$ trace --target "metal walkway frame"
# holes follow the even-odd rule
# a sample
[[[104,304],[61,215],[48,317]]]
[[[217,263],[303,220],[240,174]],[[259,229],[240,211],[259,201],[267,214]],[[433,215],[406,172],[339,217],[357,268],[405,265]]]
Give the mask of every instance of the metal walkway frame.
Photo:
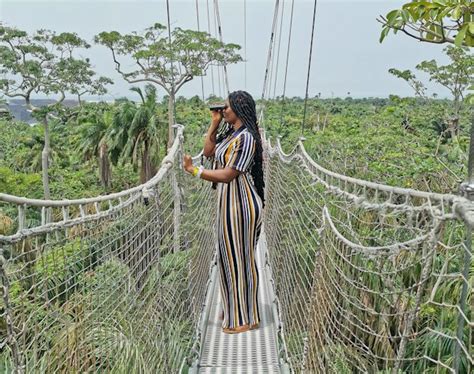
[[[278,341],[278,332],[279,322],[272,285],[269,276],[269,268],[266,259],[266,241],[263,229],[256,251],[257,265],[260,278],[258,295],[261,313],[261,323],[259,329],[237,334],[227,334],[222,332],[221,323],[219,316],[221,309],[221,298],[218,280],[217,266],[213,267],[211,283],[208,290],[209,294],[203,314],[202,342],[199,362],[191,369],[189,373],[237,373],[241,374],[268,373],[285,373],[289,372],[287,365],[280,360]]]

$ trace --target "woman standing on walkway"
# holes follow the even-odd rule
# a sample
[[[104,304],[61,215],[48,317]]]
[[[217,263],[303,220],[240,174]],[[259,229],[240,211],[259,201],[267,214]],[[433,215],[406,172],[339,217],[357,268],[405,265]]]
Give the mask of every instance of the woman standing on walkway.
[[[261,228],[264,199],[264,185],[262,163],[262,142],[258,128],[255,103],[251,95],[244,91],[230,92],[223,111],[212,111],[212,120],[206,137],[203,154],[207,157],[215,157],[218,167],[215,171],[193,166],[190,155],[185,155],[183,165],[186,171],[205,180],[218,183],[218,218],[217,222],[218,236],[218,265],[220,276],[220,287],[224,310],[222,326],[225,333],[238,333],[257,328],[260,322],[260,312],[257,297],[259,275],[257,270],[255,252]],[[217,137],[217,130],[223,118],[229,127],[222,136]]]

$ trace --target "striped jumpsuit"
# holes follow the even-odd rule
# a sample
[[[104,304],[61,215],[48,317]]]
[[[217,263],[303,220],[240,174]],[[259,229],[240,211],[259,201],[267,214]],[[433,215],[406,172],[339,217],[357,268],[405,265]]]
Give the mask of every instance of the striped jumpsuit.
[[[219,254],[218,255],[218,265],[220,276],[220,286],[224,312],[222,328],[233,328],[246,325],[254,325],[260,322],[260,313],[257,298],[259,277],[256,265],[255,252],[258,238],[260,234],[262,219],[262,201],[256,190],[250,173],[256,149],[256,141],[243,125],[241,127],[218,144],[215,153],[219,168],[230,167],[242,172],[229,183],[218,183],[218,206],[217,229]]]

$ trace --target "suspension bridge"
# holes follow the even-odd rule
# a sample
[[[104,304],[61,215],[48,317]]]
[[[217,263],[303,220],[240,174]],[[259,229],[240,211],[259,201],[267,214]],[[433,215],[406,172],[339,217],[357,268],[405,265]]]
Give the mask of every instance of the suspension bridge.
[[[471,373],[474,367],[472,230],[474,223],[474,205],[468,198],[452,194],[439,194],[373,183],[329,171],[308,155],[302,137],[289,155],[283,151],[279,140],[263,136],[266,201],[263,230],[257,249],[262,321],[259,329],[236,335],[222,334],[219,317],[221,309],[216,262],[216,193],[209,183],[185,174],[181,168],[185,131],[177,124],[174,142],[156,175],[143,185],[109,195],[73,200],[35,200],[0,193],[0,207],[10,218],[14,233],[0,236],[0,280],[1,284],[0,319],[0,371],[8,373],[66,373],[93,372],[132,373],[397,373],[402,372]],[[273,74],[276,80],[278,65],[274,60],[279,1],[276,0],[262,98],[270,95]],[[292,2],[283,94],[286,87],[294,1]],[[315,0],[306,88],[307,100],[316,10]],[[210,167],[210,162],[197,154],[193,161]],[[214,17],[222,40],[217,0]],[[221,73],[228,92],[227,70]]]
[[[221,309],[216,276],[216,194],[209,183],[186,175],[182,170],[183,127],[178,126],[176,139],[156,176],[145,184],[118,193],[80,200],[34,200],[0,194],[1,207],[15,209],[16,233],[0,237],[1,317],[2,325],[1,364],[3,372],[196,372],[204,373],[365,372],[469,372],[473,369],[472,272],[471,228],[474,223],[473,204],[463,197],[398,188],[363,181],[328,171],[307,155],[302,138],[291,154],[284,154],[279,142],[264,138],[264,163],[267,203],[264,215],[264,228],[257,250],[263,323],[259,329],[236,335],[222,334],[218,315]]]

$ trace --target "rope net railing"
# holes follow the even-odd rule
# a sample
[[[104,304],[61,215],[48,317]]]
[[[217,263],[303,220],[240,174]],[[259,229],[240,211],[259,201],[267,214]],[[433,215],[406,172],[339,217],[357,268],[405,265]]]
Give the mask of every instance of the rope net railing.
[[[391,187],[350,178],[324,169],[307,155],[301,140],[291,154],[283,153],[279,140],[274,146],[267,140],[265,150],[267,202],[265,216],[265,228],[269,256],[280,314],[280,336],[286,348],[286,358],[294,372],[316,373],[391,372],[451,372],[468,373],[473,371],[473,300],[472,296],[474,273],[470,235],[472,204],[464,198]]]
[[[74,201],[37,201],[2,195],[0,209],[11,214],[13,233],[0,237],[1,258],[0,269],[2,296],[0,307],[1,336],[0,347],[0,372],[46,372],[50,373],[99,372],[141,373],[176,372],[196,358],[199,351],[201,329],[199,321],[205,299],[210,269],[215,251],[215,193],[208,184],[194,178],[187,178],[181,169],[183,129],[179,128],[175,142],[157,175],[144,185],[116,194]]]
[[[266,189],[265,227],[269,261],[279,309],[281,353],[295,372],[471,372],[473,367],[472,294],[474,271],[471,246],[472,204],[461,197],[396,188],[354,179],[324,169],[307,155],[302,142],[289,155],[266,140],[264,150]],[[156,176],[145,184],[119,193],[87,199],[52,201],[33,200],[0,194],[1,215],[8,218],[11,232],[0,237],[0,274],[2,294],[0,309],[0,369],[5,372],[176,372],[198,359],[202,334],[201,316],[215,250],[215,192],[207,182],[185,176],[181,169],[183,129],[178,128],[176,139]]]

